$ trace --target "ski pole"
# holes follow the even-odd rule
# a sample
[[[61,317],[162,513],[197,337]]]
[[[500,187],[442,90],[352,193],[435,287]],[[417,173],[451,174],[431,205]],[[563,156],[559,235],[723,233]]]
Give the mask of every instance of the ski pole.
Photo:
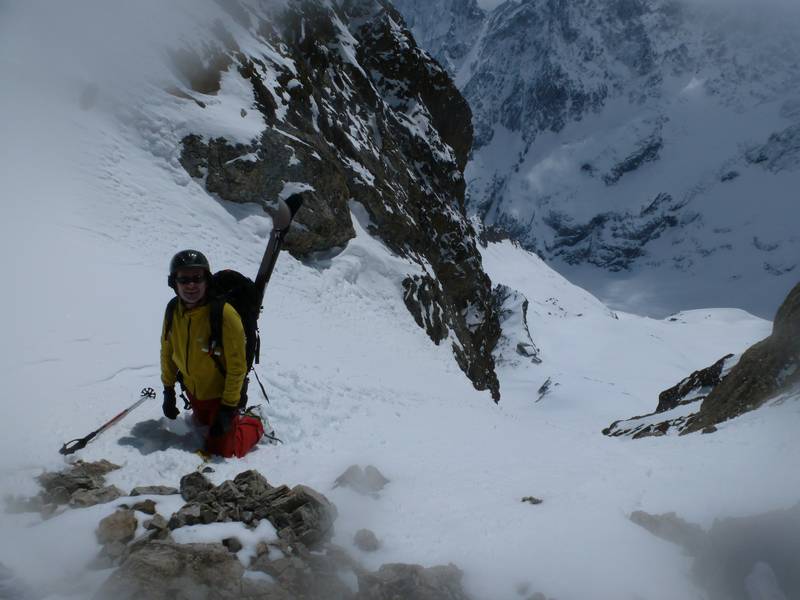
[[[117,423],[143,403],[145,400],[155,398],[156,394],[154,389],[148,387],[142,389],[140,399],[128,408],[122,411],[95,431],[91,432],[87,436],[66,442],[59,451],[61,455],[66,455],[71,454],[83,448],[93,439],[97,436]]]

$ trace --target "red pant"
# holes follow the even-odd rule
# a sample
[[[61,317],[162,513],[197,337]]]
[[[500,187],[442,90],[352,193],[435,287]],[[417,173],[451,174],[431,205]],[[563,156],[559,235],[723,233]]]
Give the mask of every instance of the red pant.
[[[217,455],[227,458],[234,456],[240,458],[247,454],[258,442],[264,433],[264,428],[260,419],[248,415],[242,416],[235,414],[230,430],[225,435],[218,437],[207,436],[205,451]],[[192,407],[194,422],[199,425],[209,426],[213,423],[221,403],[221,399],[215,399],[204,401],[197,400],[187,393]]]

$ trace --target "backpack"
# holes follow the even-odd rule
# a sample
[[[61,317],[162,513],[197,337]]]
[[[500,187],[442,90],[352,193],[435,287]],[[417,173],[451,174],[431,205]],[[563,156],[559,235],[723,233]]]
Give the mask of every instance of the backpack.
[[[259,364],[260,340],[257,322],[261,309],[261,300],[255,284],[251,279],[234,270],[222,270],[213,274],[209,280],[210,336],[208,343],[209,353],[223,377],[227,373],[220,358],[212,350],[222,347],[222,313],[225,302],[230,304],[240,316],[245,334],[245,349],[247,372],[251,371],[253,364]],[[174,310],[179,298],[176,295],[167,305],[165,316],[165,340],[168,335],[173,321]],[[249,380],[246,376],[244,381],[238,408],[245,408],[247,404],[247,391]],[[179,383],[183,385],[182,378],[179,373]],[[262,385],[262,391],[266,394]]]

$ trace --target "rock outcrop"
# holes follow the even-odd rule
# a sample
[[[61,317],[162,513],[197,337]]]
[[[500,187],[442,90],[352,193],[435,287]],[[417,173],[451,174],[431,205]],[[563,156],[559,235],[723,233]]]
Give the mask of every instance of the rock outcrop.
[[[729,374],[704,400],[699,412],[688,420],[684,433],[688,433],[711,427],[761,406],[783,392],[790,391],[800,383],[800,283],[793,288],[775,316],[771,335],[747,350]]]
[[[465,215],[465,184],[463,173],[472,144],[471,110],[444,69],[418,48],[399,13],[385,0],[348,0],[337,4],[296,0],[262,15],[243,5],[236,19],[264,48],[258,55],[244,52],[221,22],[207,48],[195,50],[195,59],[178,61],[190,83],[200,65],[217,65],[218,70],[237,73],[251,86],[266,127],[250,144],[232,144],[222,137],[207,139],[193,133],[184,137],[181,161],[187,172],[220,198],[235,202],[257,202],[269,210],[275,199],[297,189],[313,189],[284,245],[294,255],[308,257],[342,248],[355,234],[349,207],[353,200],[367,210],[369,232],[381,238],[391,250],[419,265],[425,276],[412,275],[404,282],[406,305],[436,344],[448,338],[459,364],[478,389],[489,390],[496,402],[500,395],[492,354],[500,332],[490,280],[484,272],[473,229]],[[207,88],[194,86],[180,92],[188,98]],[[420,315],[437,314],[430,322]]]
[[[800,574],[797,569],[797,558],[800,553],[800,503],[791,508],[753,516],[716,520],[707,532],[697,525],[689,523],[672,513],[654,515],[638,510],[630,516],[631,520],[656,535],[680,546],[693,558],[692,577],[707,593],[708,600],[750,600],[754,598],[786,599],[800,597]]]
[[[780,401],[781,395],[795,392],[800,384],[800,283],[791,290],[776,314],[771,335],[751,347],[739,357],[728,354],[709,367],[695,372],[671,388],[660,393],[656,412],[615,422],[602,431],[609,436],[630,436],[636,438],[664,435],[671,432],[685,434],[700,431],[712,434],[720,423],[756,409],[771,401]]]
[[[132,510],[122,508],[101,520],[96,533],[103,550],[93,566],[101,568],[119,566],[107,579],[95,596],[96,600],[130,600],[141,598],[173,600],[260,598],[275,600],[389,600],[395,598],[427,600],[469,600],[461,585],[462,572],[452,565],[426,568],[411,564],[389,564],[372,573],[329,540],[336,509],[319,493],[301,484],[290,490],[285,486],[273,486],[258,472],[251,469],[215,487],[200,473],[192,473],[181,478],[181,492],[187,503],[167,521],[158,514],[143,523],[145,533],[135,539],[138,522]],[[278,537],[263,528],[266,538],[247,548],[238,537],[230,535],[214,543],[177,543],[170,534],[184,526],[224,522],[234,525],[238,521],[245,530],[257,531],[261,519],[268,519]],[[380,549],[380,542],[371,530],[361,529],[353,542],[365,553]],[[373,467],[372,479],[380,476]]]
[[[710,366],[694,372],[672,387],[660,393],[656,410],[652,413],[616,421],[603,430],[604,434],[612,437],[629,436],[635,439],[646,437],[666,435],[671,432],[681,432],[686,428],[688,420],[700,409],[701,403],[732,369],[741,357],[728,354]]]

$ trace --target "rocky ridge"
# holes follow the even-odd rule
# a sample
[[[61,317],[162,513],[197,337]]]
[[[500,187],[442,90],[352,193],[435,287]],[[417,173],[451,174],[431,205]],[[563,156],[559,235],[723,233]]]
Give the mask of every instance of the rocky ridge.
[[[739,356],[727,355],[709,367],[695,372],[671,388],[661,393],[656,410],[652,413],[614,422],[602,431],[606,436],[630,436],[635,439],[672,433],[688,434],[694,432],[713,433],[719,424],[772,402],[781,402],[783,397],[796,391],[800,385],[800,284],[796,284],[776,313],[771,335],[751,347]]]
[[[246,598],[300,600],[383,600],[391,598],[470,600],[461,584],[462,572],[452,564],[426,568],[419,565],[390,563],[370,572],[342,548],[330,543],[337,509],[324,495],[306,486],[272,486],[259,472],[252,470],[239,473],[234,479],[215,485],[200,471],[182,476],[178,488],[162,486],[138,486],[115,505],[115,510],[100,520],[94,534],[101,549],[90,569],[113,569],[94,596],[97,600],[146,598],[170,600]],[[79,462],[62,472],[45,473],[39,480],[43,491],[34,499],[15,499],[15,508],[33,512],[42,506],[40,499],[66,501],[61,490],[97,491],[105,487],[101,476],[119,467],[105,461],[91,463]],[[364,471],[354,465],[337,479],[337,485],[349,485],[362,492],[373,494],[389,482],[373,465]],[[240,533],[220,533],[218,542],[176,541],[184,527],[228,523],[224,531]],[[17,598],[27,598],[32,592],[0,563],[0,589]],[[356,534],[356,546],[366,553],[376,550],[381,544],[373,532],[363,529]],[[176,512],[161,514],[161,506],[176,506],[161,499],[180,495],[184,503]],[[121,498],[104,498],[100,504],[112,504]],[[42,511],[43,518],[53,513]]]
[[[403,283],[406,303],[414,318],[437,344],[448,338],[458,362],[478,389],[489,390],[496,402],[500,396],[492,353],[500,333],[491,283],[482,268],[473,229],[466,217],[464,170],[472,143],[471,111],[445,71],[418,48],[397,10],[384,0],[351,0],[335,3],[296,0],[274,7],[246,2],[230,3],[230,22],[218,21],[213,37],[204,48],[183,48],[174,61],[187,85],[174,93],[203,106],[203,94],[215,94],[223,73],[235,72],[250,84],[265,126],[262,135],[248,144],[232,144],[222,136],[208,139],[196,133],[184,137],[181,162],[188,173],[221,199],[236,202],[257,202],[269,209],[275,198],[298,189],[314,189],[286,240],[286,249],[307,261],[334,253],[355,235],[350,210],[365,214],[364,228],[416,265]],[[262,50],[245,52],[237,39],[243,29]]]

